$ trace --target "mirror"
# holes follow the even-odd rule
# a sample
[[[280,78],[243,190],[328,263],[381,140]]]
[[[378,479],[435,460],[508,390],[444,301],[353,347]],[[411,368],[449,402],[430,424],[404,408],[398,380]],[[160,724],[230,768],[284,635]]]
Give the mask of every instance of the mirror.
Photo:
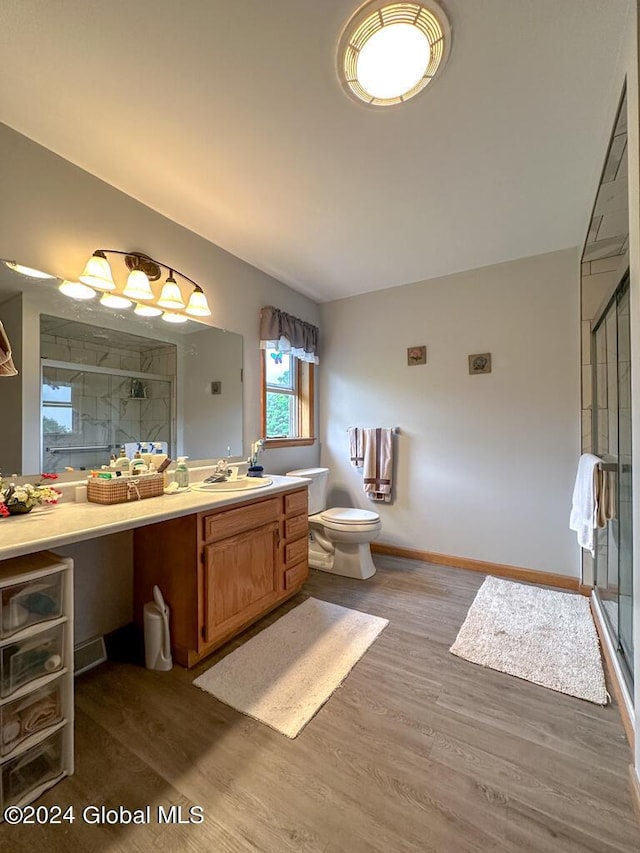
[[[180,325],[168,324],[160,318],[139,317],[130,310],[107,309],[95,299],[81,302],[63,295],[58,289],[59,279],[37,279],[23,276],[0,261],[0,317],[10,342],[18,375],[0,377],[0,411],[3,415],[3,440],[0,444],[0,472],[29,476],[44,471],[61,472],[68,468],[85,469],[109,463],[110,455],[128,443],[151,442],[168,451],[171,458],[186,454],[191,460],[243,455],[242,368],[242,336],[192,320]]]

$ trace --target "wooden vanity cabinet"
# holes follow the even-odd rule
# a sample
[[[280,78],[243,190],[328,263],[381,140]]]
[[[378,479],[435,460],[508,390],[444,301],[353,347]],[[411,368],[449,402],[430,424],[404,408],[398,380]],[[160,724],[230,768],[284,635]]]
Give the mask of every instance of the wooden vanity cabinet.
[[[219,509],[182,517],[135,529],[134,537],[134,604],[136,621],[142,626],[142,609],[145,602],[152,600],[153,584],[159,585],[170,609],[170,623],[173,655],[176,662],[190,667],[277,605],[297,592],[308,576],[308,540],[307,489],[303,488]]]

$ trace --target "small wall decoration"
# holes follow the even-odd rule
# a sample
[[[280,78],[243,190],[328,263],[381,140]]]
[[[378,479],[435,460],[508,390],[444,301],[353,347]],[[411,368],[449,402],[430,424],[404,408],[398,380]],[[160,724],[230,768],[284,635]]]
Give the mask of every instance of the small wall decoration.
[[[468,356],[469,366],[469,374],[482,374],[491,373],[491,353],[482,353],[480,354],[473,354]]]
[[[416,346],[407,348],[407,362],[408,366],[412,366],[426,364],[426,345],[421,346]]]

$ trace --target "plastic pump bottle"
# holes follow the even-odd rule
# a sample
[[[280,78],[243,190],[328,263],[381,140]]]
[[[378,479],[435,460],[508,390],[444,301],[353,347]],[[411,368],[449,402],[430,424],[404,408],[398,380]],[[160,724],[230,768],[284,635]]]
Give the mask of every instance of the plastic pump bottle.
[[[186,464],[187,456],[179,456],[177,462],[175,473],[175,478],[179,488],[187,488],[189,485],[189,471]]]

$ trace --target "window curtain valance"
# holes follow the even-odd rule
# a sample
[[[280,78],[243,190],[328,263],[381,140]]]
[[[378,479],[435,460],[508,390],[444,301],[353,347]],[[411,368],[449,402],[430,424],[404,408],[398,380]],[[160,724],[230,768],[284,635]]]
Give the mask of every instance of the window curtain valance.
[[[300,360],[317,364],[319,360],[317,355],[319,331],[317,327],[271,306],[262,307],[260,318],[260,349],[274,349],[281,352],[290,353]]]

